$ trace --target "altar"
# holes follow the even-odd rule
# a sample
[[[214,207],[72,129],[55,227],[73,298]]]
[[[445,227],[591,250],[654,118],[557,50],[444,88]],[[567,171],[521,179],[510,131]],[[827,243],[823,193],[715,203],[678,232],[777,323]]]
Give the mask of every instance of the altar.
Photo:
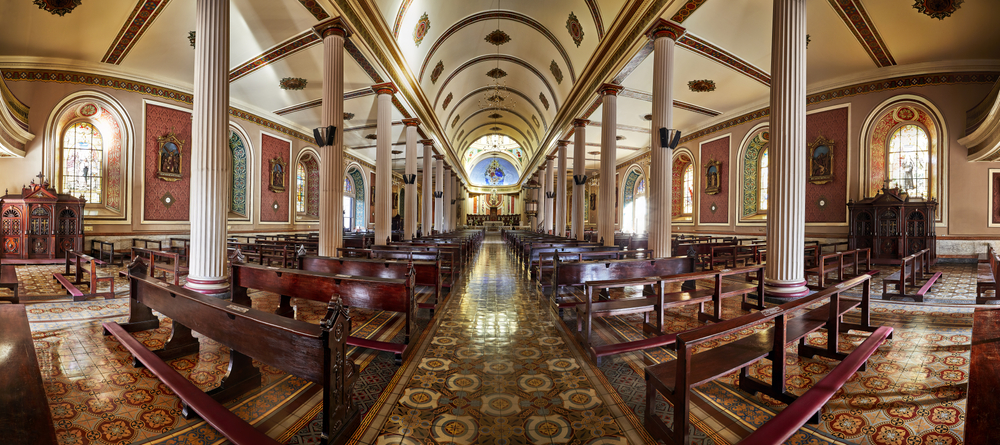
[[[503,222],[499,221],[484,221],[483,225],[487,231],[499,231],[502,226],[504,225]]]

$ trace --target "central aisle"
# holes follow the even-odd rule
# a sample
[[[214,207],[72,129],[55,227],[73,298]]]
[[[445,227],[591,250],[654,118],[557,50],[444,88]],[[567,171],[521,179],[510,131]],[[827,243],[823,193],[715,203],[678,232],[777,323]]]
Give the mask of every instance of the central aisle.
[[[605,438],[592,443],[653,443],[635,416],[624,414],[627,408],[603,376],[594,372],[573,341],[566,337],[538,289],[533,286],[512,260],[498,234],[489,233],[465,276],[453,290],[449,301],[419,341],[418,349],[405,363],[383,395],[385,404],[374,406],[355,436],[362,443],[424,443],[428,441],[462,443],[589,443],[596,438]]]

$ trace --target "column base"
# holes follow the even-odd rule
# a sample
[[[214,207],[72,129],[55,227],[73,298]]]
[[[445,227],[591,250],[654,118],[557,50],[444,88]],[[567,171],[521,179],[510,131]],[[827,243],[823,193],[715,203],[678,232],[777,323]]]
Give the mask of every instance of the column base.
[[[230,299],[230,285],[228,277],[216,278],[193,278],[189,276],[186,283],[183,287],[190,290],[216,298],[225,299]]]
[[[772,280],[764,278],[764,292],[767,297],[785,300],[792,300],[803,297],[809,294],[810,290],[808,289],[806,280],[791,282]]]

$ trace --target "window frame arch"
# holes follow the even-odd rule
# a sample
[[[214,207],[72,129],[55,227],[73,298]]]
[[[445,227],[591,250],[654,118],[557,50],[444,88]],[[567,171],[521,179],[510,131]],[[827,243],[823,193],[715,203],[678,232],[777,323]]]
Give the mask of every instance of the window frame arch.
[[[766,187],[762,187],[764,177],[768,179],[767,185],[769,188],[770,182],[770,172],[769,143],[765,143],[758,152],[756,170],[757,202],[756,200],[757,208],[756,215],[767,215],[769,208],[769,193],[766,200],[764,197],[762,191]],[[767,174],[763,171],[765,167],[761,161],[766,157],[768,161],[766,166],[767,170]]]
[[[770,134],[769,122],[762,122],[752,127],[744,136],[740,144],[737,156],[739,181],[739,196],[737,197],[738,223],[744,223],[752,225],[761,225],[766,224],[767,216],[766,212],[760,212],[759,207],[759,163],[759,153],[770,148],[770,138],[764,138],[764,133]],[[747,178],[751,170],[747,165],[749,155],[757,156],[753,159],[754,164],[752,170],[753,178]],[[753,208],[753,214],[747,214],[748,194],[752,194]],[[762,141],[756,141],[759,136]],[[751,154],[751,149],[757,150]],[[753,189],[748,188],[752,185]]]
[[[65,154],[68,149],[65,142],[67,134],[78,125],[83,124],[88,126],[101,138],[101,145],[100,176],[98,179],[99,200],[95,200],[87,199],[87,205],[105,206],[105,174],[107,167],[107,155],[105,151],[105,136],[100,127],[98,122],[93,119],[87,118],[75,118],[66,123],[60,134],[58,149],[59,152],[57,156],[59,168],[57,172],[59,178],[60,190],[68,194],[72,195],[73,193],[66,190],[65,169]]]
[[[351,162],[344,170],[344,178],[350,177],[354,190],[354,196],[351,197],[354,208],[351,219],[352,223],[352,232],[354,228],[361,227],[367,230],[368,227],[366,217],[368,210],[368,206],[367,185],[365,181],[368,171],[357,162]],[[360,175],[356,177],[350,174],[352,169],[356,169]],[[360,178],[361,185],[357,184]],[[347,196],[345,192],[343,196]]]
[[[923,199],[928,199],[931,195],[931,190],[932,186],[931,181],[932,162],[931,145],[930,139],[932,133],[922,123],[914,122],[902,122],[893,126],[888,132],[885,143],[885,151],[884,155],[886,166],[885,180],[891,182],[892,179],[889,172],[889,159],[891,152],[891,142],[896,134],[905,127],[913,125],[922,131],[927,139],[928,144],[926,148],[928,158],[926,164],[927,184],[927,188],[924,192]]]
[[[671,182],[672,190],[671,215],[672,223],[683,224],[693,224],[694,216],[694,209],[698,209],[698,174],[694,175],[693,179],[692,214],[683,214],[683,170],[691,166],[696,173],[699,168],[694,155],[692,151],[685,147],[681,147],[674,150],[671,160]],[[684,167],[678,172],[674,169],[681,157],[686,157],[688,161]],[[674,213],[675,206],[673,200],[680,199],[679,204],[677,207],[681,209],[678,213]],[[673,191],[678,191],[681,193],[673,193]]]
[[[234,122],[229,122],[230,140],[233,133],[241,140],[246,156],[245,200],[244,204],[245,210],[245,215],[241,215],[233,210],[232,206],[235,177],[236,173],[233,158],[232,147],[229,145],[230,153],[227,158],[227,164],[230,174],[230,186],[228,190],[229,194],[227,201],[227,220],[231,222],[242,223],[252,223],[253,207],[253,183],[251,178],[256,178],[255,164],[254,147],[248,134],[244,128]]]
[[[911,123],[916,124],[927,133],[929,146],[929,160],[928,196],[924,199],[936,199],[938,203],[934,222],[939,226],[947,225],[949,201],[940,199],[945,194],[948,181],[948,173],[949,155],[946,151],[949,139],[948,128],[944,123],[943,115],[931,101],[923,97],[911,94],[901,94],[889,98],[872,108],[861,127],[860,138],[860,154],[858,158],[860,177],[860,185],[857,192],[853,192],[853,198],[857,200],[873,197],[881,189],[882,183],[876,184],[873,177],[876,173],[873,167],[876,137],[884,137],[882,148],[883,163],[887,161],[889,141],[899,126]],[[923,121],[918,121],[919,117],[892,125],[887,133],[881,136],[879,125],[882,120],[905,105],[919,112],[927,115]],[[888,177],[887,166],[883,165],[883,179]],[[928,122],[932,128],[928,128]]]
[[[621,177],[622,179],[620,196],[619,197],[621,203],[620,224],[619,229],[625,234],[626,221],[630,221],[631,229],[628,233],[639,234],[644,232],[637,232],[637,223],[636,210],[635,206],[637,201],[636,191],[636,187],[641,180],[647,181],[646,188],[648,191],[648,176],[641,166],[637,164],[633,164],[626,168]],[[648,195],[643,195],[647,200],[645,217],[647,221],[643,225],[646,232],[648,232]],[[629,178],[634,172],[637,175],[632,183],[629,185]],[[626,215],[626,208],[631,209],[631,215]],[[627,199],[631,193],[631,200]]]
[[[319,221],[319,208],[310,209],[309,204],[311,195],[310,192],[317,194],[316,199],[318,203],[319,195],[318,184],[313,185],[309,178],[315,172],[317,177],[322,168],[322,163],[317,150],[310,146],[306,146],[299,150],[295,157],[294,162],[296,176],[290,177],[290,185],[295,178],[291,196],[291,207],[294,217],[294,222],[303,222],[314,223]],[[297,171],[300,164],[305,167],[307,176],[305,183],[306,191],[305,195],[306,211],[302,213],[298,212],[297,202],[298,192]],[[306,163],[311,158],[315,163],[315,171]]]

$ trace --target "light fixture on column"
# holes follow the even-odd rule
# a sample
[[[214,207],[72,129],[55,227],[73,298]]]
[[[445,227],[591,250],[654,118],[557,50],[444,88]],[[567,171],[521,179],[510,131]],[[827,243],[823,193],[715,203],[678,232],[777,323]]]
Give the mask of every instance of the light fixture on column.
[[[573,179],[575,184],[578,185],[584,185],[587,181],[589,176],[585,175],[573,175]]]
[[[555,198],[556,193],[554,192],[546,192],[546,198],[551,199]]]
[[[319,147],[332,146],[334,142],[337,127],[331,125],[326,127],[319,127],[314,129],[314,138],[316,142]]]
[[[662,127],[659,129],[660,143],[661,147],[669,149],[675,149],[679,143],[681,135],[681,130],[669,129]]]
[[[435,191],[432,195],[436,198],[442,198],[444,193],[443,191]]]
[[[406,185],[415,184],[416,178],[416,174],[403,174],[403,183]]]

